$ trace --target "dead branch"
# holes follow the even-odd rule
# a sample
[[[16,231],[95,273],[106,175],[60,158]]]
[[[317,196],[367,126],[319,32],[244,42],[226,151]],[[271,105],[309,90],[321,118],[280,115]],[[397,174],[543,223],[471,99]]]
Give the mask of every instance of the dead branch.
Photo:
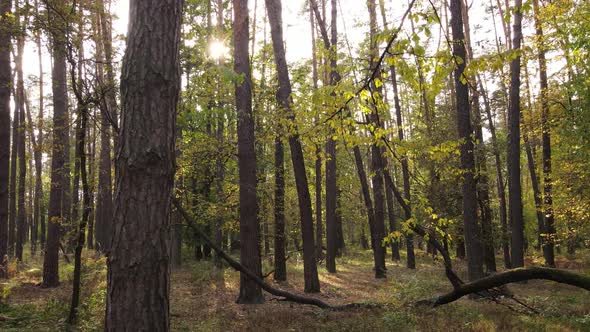
[[[282,298],[287,301],[303,304],[313,305],[324,309],[337,310],[343,310],[359,308],[374,307],[379,307],[381,304],[369,303],[353,303],[337,306],[331,305],[319,299],[296,294],[270,286],[260,277],[251,272],[240,263],[227,254],[210,239],[200,228],[191,216],[184,209],[176,198],[173,198],[173,203],[177,210],[187,222],[187,223],[201,238],[207,244],[222,258],[233,268],[238,271],[245,274],[249,278],[255,282],[264,290],[271,294]]]
[[[453,302],[461,298],[466,295],[483,292],[506,284],[511,283],[537,279],[549,280],[578,287],[590,291],[590,277],[580,274],[558,269],[538,267],[531,267],[529,268],[520,268],[511,270],[486,277],[477,280],[457,287],[452,291],[448,293],[431,300],[420,301],[421,304],[427,303],[435,307]]]

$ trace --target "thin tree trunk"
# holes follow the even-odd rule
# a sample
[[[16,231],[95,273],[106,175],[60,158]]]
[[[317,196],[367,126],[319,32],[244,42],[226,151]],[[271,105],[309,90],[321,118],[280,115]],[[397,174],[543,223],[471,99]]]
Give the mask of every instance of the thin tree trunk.
[[[88,110],[85,105],[79,105],[78,112],[79,121],[76,130],[76,150],[79,160],[80,173],[83,190],[83,209],[82,218],[79,223],[77,229],[77,244],[75,249],[73,286],[70,310],[68,321],[70,323],[76,322],[80,297],[81,281],[81,257],[84,246],[86,226],[92,209],[90,198],[90,194],[86,164],[86,156],[85,149],[88,114]]]
[[[480,92],[477,85],[477,78],[473,78],[471,86],[472,96],[471,100],[473,111],[475,131],[475,137],[477,141],[475,154],[476,162],[476,179],[477,196],[479,204],[484,263],[486,267],[486,272],[491,273],[496,272],[496,267],[492,218],[492,214],[490,204],[489,183],[487,173],[487,159],[483,135],[481,110],[479,100]],[[469,61],[473,60],[474,55],[471,43],[471,37],[469,19],[469,11],[467,1],[463,0],[463,8],[462,12],[464,21],[465,37],[465,45]]]
[[[510,63],[511,80],[510,89],[510,102],[508,116],[508,162],[509,220],[511,227],[511,267],[515,268],[524,266],[524,228],[522,198],[522,192],[520,174],[520,112],[520,70],[521,56],[518,54]],[[522,0],[515,0],[515,4],[512,16],[514,20],[514,24],[513,29],[514,33],[512,50],[520,51],[522,39]]]
[[[375,278],[386,278],[385,265],[385,248],[382,243],[385,233],[385,215],[384,182],[383,178],[384,164],[381,148],[374,142],[371,146],[371,163],[372,181],[374,204],[374,238],[373,238]],[[369,0],[367,4],[370,20],[370,55],[369,68],[370,72],[375,72],[375,68],[378,64],[374,62],[379,56],[377,37],[376,6],[375,0]],[[382,102],[381,89],[373,83],[371,88],[376,93],[372,95],[373,101],[373,108],[369,118],[376,128],[383,129],[379,113]]]
[[[17,153],[19,174],[18,175],[18,184],[17,207],[18,209],[16,223],[16,258],[21,262],[23,258],[23,246],[26,239],[26,218],[25,201],[26,179],[26,138],[25,131],[26,127],[25,114],[25,105],[23,65],[23,58],[25,38],[23,35],[17,37],[17,46],[16,69],[17,78],[16,87],[16,109],[18,109],[19,124],[17,128]],[[26,24],[27,20],[26,15],[21,23],[19,19],[19,24]]]
[[[183,1],[131,0],[129,10],[129,28],[126,51],[123,60],[121,81],[122,115],[120,138],[121,147],[117,154],[116,190],[114,209],[114,235],[107,261],[108,262],[105,331],[137,330],[142,331],[168,331],[170,326],[169,301],[170,279],[169,252],[169,220],[175,168],[175,143],[176,111],[180,87],[179,46]]]
[[[322,203],[322,165],[321,148],[319,144],[316,146],[315,175],[315,184],[316,202],[315,206],[316,218],[316,259],[320,262],[323,258],[323,232]],[[317,91],[319,78],[318,75],[318,66],[316,44],[316,25],[313,10],[310,5],[309,13],[310,17],[312,48],[312,75],[314,91]],[[316,124],[318,121],[316,118]]]
[[[545,46],[542,25],[539,16],[539,0],[533,0],[533,5],[535,20],[535,25],[537,41],[539,69],[540,75],[540,87],[542,135],[542,160],[544,180],[544,226],[543,233],[544,233],[542,245],[546,265],[550,267],[555,267],[554,239],[555,233],[552,192],[551,159],[551,129],[549,116],[548,93],[547,65],[545,55]]]
[[[301,224],[301,230],[303,242],[304,268],[305,292],[320,292],[320,285],[317,270],[317,265],[315,254],[313,215],[303,152],[298,132],[296,131],[288,137],[296,184],[298,195]],[[287,66],[283,41],[281,0],[266,0],[267,14],[268,14],[270,26],[276,65],[278,73],[279,88],[277,94],[277,99],[281,108],[290,122],[294,123],[295,118],[292,103],[291,95],[292,89]]]
[[[105,42],[108,37],[103,35],[105,31],[103,22],[104,16],[104,1],[100,0],[97,10],[94,27],[97,63],[97,78],[105,90],[104,97],[99,105],[100,113],[100,150],[99,154],[97,200],[96,204],[95,223],[95,234],[96,248],[106,254],[110,248],[113,227],[112,223],[113,209],[112,174],[111,143],[112,133],[113,109],[114,103],[112,102],[113,96],[111,81],[105,79],[104,70],[112,65],[107,62],[105,55]]]

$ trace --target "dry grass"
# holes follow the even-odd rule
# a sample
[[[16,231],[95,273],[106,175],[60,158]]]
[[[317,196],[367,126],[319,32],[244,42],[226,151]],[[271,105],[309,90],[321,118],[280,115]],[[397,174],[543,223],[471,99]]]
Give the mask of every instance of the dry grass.
[[[507,307],[483,300],[463,299],[452,304],[435,309],[415,306],[414,302],[448,291],[450,287],[444,276],[441,264],[424,255],[418,256],[418,270],[408,270],[400,263],[388,262],[388,279],[374,280],[370,252],[354,252],[338,260],[338,274],[329,274],[320,266],[322,293],[312,295],[334,304],[357,302],[383,303],[382,309],[363,309],[341,312],[336,312],[285,302],[266,294],[266,303],[262,305],[239,305],[235,303],[239,288],[239,274],[229,269],[218,270],[209,262],[185,261],[183,267],[172,272],[171,293],[171,322],[173,331],[441,331],[590,331],[590,298],[586,292],[572,287],[544,281],[531,281],[526,284],[510,285],[511,289],[519,298],[540,312],[534,315],[515,312]],[[53,331],[65,329],[64,320],[69,302],[71,270],[66,264],[62,270],[62,285],[54,289],[42,289],[37,286],[40,281],[38,257],[26,266],[20,266],[11,280],[3,285],[5,298],[0,306],[0,330],[27,331]],[[101,330],[104,311],[105,270],[104,260],[88,253],[85,258],[83,303],[78,330],[88,331]],[[288,282],[276,286],[298,293],[303,287],[302,263],[293,259],[288,266]],[[573,259],[559,258],[558,266],[571,268],[586,274],[590,266],[586,256],[582,255]],[[464,274],[462,262],[456,262],[459,273]],[[524,308],[510,301],[504,302],[520,310]],[[535,264],[539,258],[531,257],[528,262]],[[265,271],[271,270],[271,266],[265,266]]]

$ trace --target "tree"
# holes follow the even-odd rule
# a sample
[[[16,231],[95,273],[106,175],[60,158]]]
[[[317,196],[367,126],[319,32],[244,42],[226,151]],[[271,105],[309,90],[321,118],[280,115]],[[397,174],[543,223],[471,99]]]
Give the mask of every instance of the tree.
[[[49,202],[47,238],[43,266],[43,287],[55,287],[59,285],[59,253],[61,226],[64,219],[65,210],[70,206],[65,204],[64,197],[69,187],[65,177],[66,148],[68,137],[68,121],[66,67],[66,41],[65,33],[67,24],[64,16],[66,3],[58,1],[48,1],[49,19],[49,30],[52,41],[52,54],[53,60],[52,79],[53,101],[53,137],[51,171],[51,181]]]
[[[254,121],[252,111],[252,103],[251,76],[249,52],[249,35],[248,0],[234,0],[234,32],[233,36],[235,49],[234,58],[234,71],[242,77],[236,84],[235,93],[238,121],[237,125],[238,143],[238,155],[240,196],[239,200],[240,236],[240,259],[242,264],[255,274],[261,276],[261,261],[259,241],[260,237],[260,229],[257,212],[258,210],[256,166],[256,159],[254,131]],[[241,274],[240,281],[240,294],[237,300],[238,303],[262,303],[264,299],[260,286],[248,278],[245,274]]]
[[[451,21],[453,41],[453,56],[455,60],[455,67],[454,74],[456,94],[457,116],[457,124],[459,136],[461,140],[460,152],[461,156],[461,166],[463,178],[462,190],[463,198],[463,219],[468,268],[469,280],[473,281],[483,276],[483,269],[481,235],[477,220],[476,184],[474,179],[475,171],[474,147],[469,102],[469,95],[465,70],[467,59],[462,14],[462,0],[451,0]]]
[[[309,190],[304,158],[301,143],[295,127],[295,133],[290,133],[288,138],[298,194],[299,208],[301,223],[301,228],[303,243],[304,267],[305,292],[320,292],[320,287],[315,256],[313,217]],[[278,73],[279,89],[277,93],[277,98],[280,107],[286,114],[287,118],[290,122],[294,122],[294,114],[291,106],[292,102],[291,95],[292,90],[286,61],[285,48],[283,42],[282,19],[282,13],[281,0],[265,0],[271,30],[271,34],[275,61]]]
[[[110,248],[112,231],[113,200],[112,193],[112,171],[111,148],[111,141],[113,129],[114,113],[117,105],[115,100],[114,85],[109,73],[105,79],[105,68],[112,67],[111,63],[112,59],[107,59],[105,49],[111,36],[106,36],[105,33],[111,33],[106,27],[104,1],[100,0],[97,3],[94,32],[96,49],[96,56],[99,63],[97,66],[97,78],[105,90],[104,97],[99,104],[100,114],[100,145],[98,175],[98,191],[96,207],[96,217],[95,226],[96,242],[97,248],[103,252],[107,252]]]
[[[11,80],[10,50],[11,36],[8,21],[9,16],[11,12],[12,0],[2,0],[0,3],[0,46],[0,86],[0,258],[0,278],[7,278],[6,263],[4,258],[8,252],[8,194],[10,154],[10,90]]]
[[[542,123],[542,160],[544,179],[544,226],[542,238],[543,238],[542,244],[545,261],[545,264],[551,267],[555,267],[554,246],[554,236],[555,232],[552,191],[552,178],[551,174],[552,170],[551,147],[551,129],[549,117],[548,90],[547,67],[547,63],[545,55],[545,46],[543,29],[539,14],[539,0],[533,0],[533,4],[537,42],[540,82],[541,121]]]
[[[508,167],[509,213],[509,222],[511,226],[511,267],[515,268],[524,266],[524,228],[522,204],[522,192],[520,174],[520,83],[520,64],[521,56],[518,52],[510,64],[510,100],[508,114],[508,150],[507,163]],[[512,50],[519,52],[521,47],[522,37],[522,0],[515,0],[515,5],[513,11],[513,33]]]
[[[134,0],[130,2],[129,30],[121,77],[122,115],[120,138],[121,147],[116,159],[117,167],[114,209],[114,232],[108,260],[107,286],[106,331],[133,330],[168,331],[170,322],[169,307],[170,268],[169,263],[169,222],[175,166],[175,143],[176,109],[180,88],[179,45],[183,1]]]

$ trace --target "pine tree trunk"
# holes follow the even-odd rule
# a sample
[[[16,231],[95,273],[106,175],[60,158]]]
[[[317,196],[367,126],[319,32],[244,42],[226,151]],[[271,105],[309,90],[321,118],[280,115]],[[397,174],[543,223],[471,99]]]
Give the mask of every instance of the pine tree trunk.
[[[320,292],[320,285],[317,270],[317,266],[315,254],[313,215],[303,152],[299,136],[296,131],[288,137],[298,196],[303,244],[305,292]],[[277,99],[281,108],[290,122],[294,123],[294,112],[292,108],[291,90],[291,83],[289,78],[283,41],[281,0],[266,0],[267,12],[271,29],[275,61],[278,73],[279,88],[277,94]]]
[[[26,173],[26,140],[25,130],[26,126],[25,115],[25,98],[23,70],[23,57],[25,40],[24,35],[17,38],[16,74],[17,74],[15,106],[18,110],[19,123],[17,131],[18,138],[17,140],[18,176],[18,184],[17,205],[18,209],[16,223],[16,258],[21,262],[23,258],[23,248],[26,237],[26,214],[25,207]],[[25,16],[24,23],[27,20]]]
[[[257,213],[258,209],[256,166],[256,158],[253,115],[252,110],[252,100],[250,60],[249,55],[249,31],[248,4],[247,0],[234,0],[234,32],[233,36],[235,49],[234,58],[234,69],[237,74],[242,76],[243,80],[236,84],[235,94],[238,123],[237,127],[238,141],[239,194],[240,242],[240,263],[257,276],[261,276],[260,227]],[[260,286],[241,272],[240,277],[240,293],[236,303],[254,304],[265,302]]]
[[[545,55],[545,49],[544,36],[541,22],[539,16],[539,0],[533,0],[533,4],[537,42],[540,79],[541,116],[542,130],[542,161],[544,180],[544,226],[543,233],[544,233],[542,245],[546,265],[550,267],[555,267],[554,239],[555,233],[552,192],[551,159],[551,129],[549,116],[548,93],[547,65]]]
[[[98,3],[94,29],[96,50],[96,58],[99,63],[97,67],[97,79],[103,85],[106,90],[105,95],[99,106],[100,112],[100,146],[98,172],[98,180],[97,197],[95,219],[95,236],[96,248],[103,253],[107,253],[110,248],[111,240],[111,235],[113,231],[113,203],[112,180],[111,137],[113,137],[112,122],[114,119],[114,111],[113,106],[117,107],[113,102],[114,97],[112,96],[114,87],[109,79],[105,79],[104,70],[112,65],[106,60],[105,51],[105,42],[109,37],[104,35],[106,22],[102,22],[105,18],[103,14],[105,10],[104,5],[104,1],[100,0]],[[101,65],[101,63],[106,63],[106,65]]]
[[[10,97],[11,93],[10,88],[12,82],[11,75],[10,52],[11,37],[10,30],[5,28],[4,22],[8,21],[8,16],[11,12],[12,0],[0,0],[0,40],[0,44],[5,45],[5,47],[0,48],[0,257],[5,257],[8,253],[8,205],[9,197],[8,193],[9,181],[10,151]],[[0,259],[0,278],[8,278],[5,259]]]
[[[520,174],[520,121],[521,115],[520,104],[520,69],[521,57],[519,54],[511,61],[510,68],[511,77],[510,92],[510,100],[508,116],[508,158],[507,156],[509,202],[508,200],[509,223],[511,226],[511,267],[515,268],[524,266],[524,228],[522,198],[522,192]],[[512,15],[514,20],[512,49],[518,51],[521,49],[522,35],[522,0],[515,0],[515,4]]]
[[[183,1],[131,0],[129,10],[129,27],[126,52],[123,61],[121,81],[122,115],[120,138],[121,147],[117,155],[116,191],[114,206],[114,226],[113,239],[107,262],[108,268],[105,331],[133,330],[142,331],[168,331],[170,326],[169,303],[170,276],[169,255],[169,220],[175,168],[175,143],[176,110],[180,87],[179,45]]]
[[[462,192],[463,196],[463,220],[466,249],[469,280],[473,281],[483,276],[483,267],[481,234],[477,220],[476,184],[474,178],[475,168],[474,149],[469,102],[468,85],[462,81],[467,79],[464,75],[467,59],[462,18],[462,0],[451,0],[451,21],[453,40],[453,55],[456,60],[454,73],[456,91],[457,111],[457,124],[459,137],[462,141],[460,148],[461,160],[461,167],[463,174]]]

